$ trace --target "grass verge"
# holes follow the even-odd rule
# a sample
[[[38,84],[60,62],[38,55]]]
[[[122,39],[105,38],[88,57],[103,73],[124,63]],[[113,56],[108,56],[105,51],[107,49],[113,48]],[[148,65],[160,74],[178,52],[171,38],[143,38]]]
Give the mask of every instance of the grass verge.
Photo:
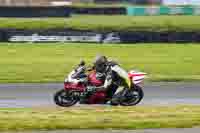
[[[84,107],[62,108],[41,108],[19,109],[0,109],[0,131],[17,130],[44,130],[67,129],[134,129],[157,128],[188,128],[200,126],[200,106],[177,106],[167,107],[163,106],[151,107],[144,107],[140,106],[134,107],[114,107],[106,106],[102,107]]]
[[[156,32],[165,31],[174,31],[178,32],[189,31],[200,31],[200,16],[133,16],[123,16],[118,15],[114,16],[96,15],[76,15],[69,18],[31,18],[33,19],[27,18],[0,18],[0,28],[27,29],[50,29],[59,28],[61,29],[66,28],[79,30],[102,31],[109,31],[107,32],[116,31],[152,31]]]
[[[34,44],[28,43],[23,44],[17,43],[0,43],[0,83],[15,82],[62,82],[67,73],[72,70],[75,65],[82,59],[86,60],[90,65],[97,53],[103,54],[119,62],[119,64],[127,70],[134,69],[146,72],[150,78],[147,80],[156,81],[200,81],[200,56],[199,52],[200,46],[199,44],[148,44],[126,45],[120,44],[116,45],[112,45],[106,44],[107,45],[91,44],[84,44],[54,43],[56,44],[48,43],[38,43]]]

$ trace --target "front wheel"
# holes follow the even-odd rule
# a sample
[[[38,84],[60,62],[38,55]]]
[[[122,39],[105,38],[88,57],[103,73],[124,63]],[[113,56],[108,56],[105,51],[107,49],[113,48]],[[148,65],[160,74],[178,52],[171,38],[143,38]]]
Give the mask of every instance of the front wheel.
[[[78,102],[78,100],[74,97],[73,92],[74,91],[67,91],[63,89],[55,93],[54,98],[54,100],[55,104],[63,107],[67,107],[72,106]]]
[[[126,90],[125,89],[125,94],[124,94],[122,99],[120,100],[120,104],[123,106],[133,106],[137,104],[143,99],[144,93],[141,87],[136,85],[135,84],[134,88]]]

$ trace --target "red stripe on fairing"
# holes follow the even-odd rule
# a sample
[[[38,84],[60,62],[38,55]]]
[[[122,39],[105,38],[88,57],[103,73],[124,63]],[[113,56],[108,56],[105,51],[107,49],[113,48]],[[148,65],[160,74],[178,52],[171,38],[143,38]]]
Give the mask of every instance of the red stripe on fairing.
[[[147,74],[129,74],[128,73],[129,77],[138,76],[143,76]]]

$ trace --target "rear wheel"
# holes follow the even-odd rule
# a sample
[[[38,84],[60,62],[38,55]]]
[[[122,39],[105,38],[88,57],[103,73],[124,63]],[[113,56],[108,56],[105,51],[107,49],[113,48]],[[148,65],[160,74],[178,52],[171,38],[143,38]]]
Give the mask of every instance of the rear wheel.
[[[137,104],[143,99],[144,93],[141,87],[140,86],[136,86],[135,84],[134,88],[126,90],[125,89],[125,93],[122,97],[120,101],[120,104],[124,106],[133,106]]]
[[[63,89],[55,93],[54,98],[54,100],[55,104],[63,107],[67,107],[72,106],[78,102],[78,99],[74,96],[73,92],[74,93],[73,91],[67,91]]]

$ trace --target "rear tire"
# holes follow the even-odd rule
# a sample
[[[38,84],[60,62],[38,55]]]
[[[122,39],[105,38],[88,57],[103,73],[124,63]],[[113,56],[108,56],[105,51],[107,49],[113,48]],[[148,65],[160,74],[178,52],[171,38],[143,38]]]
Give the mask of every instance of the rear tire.
[[[72,106],[78,102],[78,100],[74,97],[73,92],[74,91],[67,91],[63,89],[55,93],[54,97],[54,101],[56,105],[63,107],[68,107]]]
[[[121,99],[120,101],[120,105],[125,106],[133,106],[138,104],[143,99],[144,95],[144,93],[141,87],[136,85],[135,84],[134,88],[126,90],[124,91],[126,91],[124,95]]]

